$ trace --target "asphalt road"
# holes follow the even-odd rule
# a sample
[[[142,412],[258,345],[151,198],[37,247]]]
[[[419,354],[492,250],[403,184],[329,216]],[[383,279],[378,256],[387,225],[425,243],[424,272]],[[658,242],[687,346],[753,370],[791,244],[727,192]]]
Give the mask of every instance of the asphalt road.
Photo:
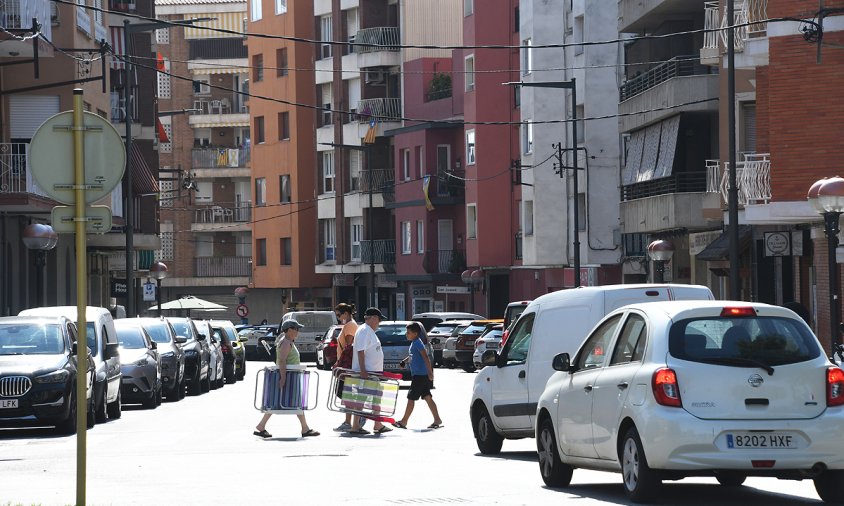
[[[122,419],[98,425],[88,433],[88,504],[102,505],[317,504],[548,504],[567,500],[579,505],[628,504],[617,474],[576,470],[571,487],[562,491],[545,488],[539,476],[533,439],[505,442],[502,454],[494,457],[480,456],[474,443],[467,410],[474,375],[457,370],[437,370],[435,395],[445,426],[435,431],[424,428],[433,420],[424,404],[418,404],[407,431],[398,429],[381,436],[352,436],[331,431],[344,417],[325,408],[330,375],[320,371],[319,407],[306,415],[311,427],[322,432],[322,437],[299,439],[299,424],[294,416],[273,416],[267,427],[274,437],[264,441],[251,434],[261,415],[252,407],[256,370],[265,363],[250,362],[246,381],[175,403],[165,403],[154,410],[126,407]],[[47,429],[0,429],[0,504],[72,504],[75,500],[76,437],[56,437]],[[730,489],[719,486],[714,479],[699,478],[666,483],[661,504],[695,505],[793,505],[820,504],[811,481],[794,482],[763,478],[749,478],[743,487]],[[403,413],[405,393],[401,392],[397,418]]]

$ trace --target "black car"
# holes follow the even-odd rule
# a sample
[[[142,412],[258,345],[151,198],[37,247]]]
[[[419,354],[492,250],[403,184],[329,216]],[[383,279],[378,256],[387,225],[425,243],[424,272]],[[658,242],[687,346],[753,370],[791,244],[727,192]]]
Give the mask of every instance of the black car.
[[[182,346],[185,354],[185,378],[188,390],[191,395],[199,395],[203,392],[207,392],[211,389],[209,368],[210,358],[210,350],[207,338],[200,335],[194,323],[190,318],[182,317],[171,317],[167,319],[172,325],[178,336],[185,338],[185,342]]]
[[[76,433],[77,409],[76,384],[77,379],[77,332],[75,324],[65,317],[25,317],[0,317],[0,421],[32,423],[33,417],[38,425],[54,425],[63,435]],[[95,367],[90,351],[85,348],[88,354],[86,409],[88,428],[95,424],[95,408],[92,389]]]
[[[162,393],[168,401],[177,401],[184,398],[186,392],[185,365],[185,354],[182,347],[186,342],[185,338],[177,335],[175,329],[169,321],[163,318],[133,318],[129,319],[120,319],[115,321],[116,326],[125,325],[131,322],[145,329],[151,338],[157,345],[157,350],[160,356],[161,364],[161,376],[163,388]]]
[[[223,376],[226,384],[231,384],[235,383],[237,379],[236,372],[236,357],[230,337],[226,329],[218,325],[212,323],[211,326],[214,338],[220,343],[220,347],[223,354]]]

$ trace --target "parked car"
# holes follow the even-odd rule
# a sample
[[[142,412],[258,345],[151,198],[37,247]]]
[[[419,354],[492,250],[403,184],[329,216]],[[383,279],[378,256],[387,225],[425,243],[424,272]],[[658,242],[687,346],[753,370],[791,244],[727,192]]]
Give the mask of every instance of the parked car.
[[[497,350],[502,339],[503,329],[503,325],[490,325],[482,335],[475,340],[474,345],[474,351],[472,356],[474,367],[481,370],[484,366],[481,361],[482,354],[487,350]]]
[[[466,320],[445,320],[434,325],[427,333],[428,339],[432,346],[434,353],[433,359],[436,366],[443,366],[443,352],[447,340],[452,334],[457,326],[461,325]]]
[[[52,425],[62,434],[75,434],[77,426],[77,401],[76,392],[77,370],[77,330],[72,320],[62,316],[46,317],[0,317],[0,419],[4,422],[15,422],[35,419],[37,424]],[[95,420],[95,401],[93,388],[96,366],[90,351],[83,348],[88,355],[86,399],[87,425],[93,427]]]
[[[499,453],[504,438],[534,437],[535,407],[552,372],[551,361],[555,355],[563,352],[574,353],[595,325],[609,312],[631,303],[670,300],[691,300],[702,301],[714,299],[711,291],[704,286],[664,284],[631,284],[627,285],[612,285],[563,290],[544,295],[531,302],[519,318],[500,354],[488,349],[482,356],[482,363],[487,366],[475,378],[470,409],[470,415],[478,448],[485,454]]]
[[[223,350],[226,357],[224,375],[228,383],[233,383],[238,380],[242,380],[245,376],[246,362],[244,345],[246,340],[244,337],[241,343],[241,338],[238,334],[233,323],[228,320],[211,320],[210,323],[216,334],[218,331],[221,335],[217,339],[224,339],[224,345],[229,347],[230,351]]]
[[[264,340],[268,342],[274,354],[274,343],[278,333],[279,325],[261,325],[257,326],[252,326],[244,328],[238,331],[238,335],[247,338],[245,345],[246,360],[275,360],[274,355],[268,357],[264,348],[259,341]]]
[[[500,340],[499,350],[505,344],[513,325],[518,318],[532,301],[529,300],[510,302],[505,310],[503,326],[504,330],[501,341]]]
[[[185,354],[181,347],[187,339],[178,335],[170,322],[163,318],[128,318],[116,320],[115,325],[119,331],[121,326],[140,326],[147,332],[154,343],[156,343],[161,365],[162,395],[169,401],[177,401],[184,398],[186,389],[185,374]]]
[[[451,336],[446,339],[443,347],[442,358],[442,364],[449,368],[455,368],[458,364],[456,357],[456,347],[458,338],[461,332],[467,328],[471,323],[471,321],[458,321],[456,326],[452,332]]]
[[[412,316],[411,320],[420,322],[428,333],[431,330],[438,324],[445,321],[464,320],[477,320],[484,319],[484,317],[473,313],[457,312],[425,312],[423,313],[417,313]]]
[[[503,319],[496,319],[494,320],[476,320],[471,322],[468,327],[461,331],[457,338],[455,346],[455,359],[458,366],[463,368],[467,372],[474,372],[476,369],[473,361],[474,345],[475,340],[493,326],[503,324]]]
[[[199,395],[210,390],[210,373],[209,369],[210,351],[206,337],[200,335],[192,319],[184,317],[168,317],[167,319],[172,325],[178,336],[186,338],[183,347],[185,354],[185,376],[188,392],[192,395]]]
[[[108,309],[99,307],[87,306],[86,311],[86,339],[92,355],[96,369],[94,388],[95,410],[97,422],[102,422],[109,418],[117,419],[121,417],[121,365],[114,321]],[[56,307],[41,307],[20,311],[19,316],[63,316],[75,322],[78,315],[78,306],[58,306]]]
[[[403,365],[401,363],[409,354],[410,341],[407,340],[407,331],[406,327],[411,321],[382,321],[376,333],[381,344],[384,357],[384,370],[387,372],[398,373],[402,374],[403,379],[407,380],[411,379],[410,363]],[[430,343],[426,343],[426,349],[430,358],[433,352]]]
[[[205,335],[209,350],[209,381],[211,389],[217,389],[224,385],[224,358],[221,345],[215,336],[208,321],[204,320],[193,320],[200,335]]]
[[[299,331],[296,343],[302,361],[316,361],[316,352],[317,346],[321,341],[327,328],[337,323],[337,317],[333,311],[293,311],[283,315],[282,321],[279,325],[276,335],[281,333],[281,323],[288,319],[293,318],[304,326]]]
[[[151,338],[147,331],[141,325],[120,325],[116,327],[121,359],[122,385],[122,396],[124,403],[141,403],[145,408],[154,409],[161,403],[162,395],[161,365],[156,343]]]
[[[625,492],[632,502],[647,502],[657,498],[662,480],[704,475],[714,476],[723,486],[740,486],[748,476],[769,476],[785,479],[813,479],[818,495],[826,502],[841,503],[844,497],[844,441],[835,436],[844,422],[844,372],[826,357],[820,344],[806,323],[790,309],[758,303],[723,301],[668,301],[631,305],[609,313],[590,334],[575,353],[560,353],[553,358],[554,374],[546,386],[535,411],[541,475],[548,486],[568,486],[574,467],[621,472]]]
[[[338,344],[338,338],[343,327],[342,325],[334,325],[328,329],[324,336],[322,341],[317,347],[317,369],[330,370],[337,360]]]

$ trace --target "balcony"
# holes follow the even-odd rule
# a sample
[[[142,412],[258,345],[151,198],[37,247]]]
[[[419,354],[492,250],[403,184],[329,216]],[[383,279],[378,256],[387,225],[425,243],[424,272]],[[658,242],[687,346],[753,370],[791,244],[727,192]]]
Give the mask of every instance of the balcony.
[[[400,121],[402,117],[402,106],[400,98],[375,98],[371,99],[364,99],[359,101],[357,109],[359,116],[359,122],[368,125],[371,119],[375,119],[378,123]]]
[[[638,33],[657,26],[665,21],[686,18],[691,18],[703,11],[703,2],[688,0],[618,0],[618,32]]]
[[[425,252],[423,260],[423,267],[426,273],[433,274],[461,274],[466,268],[465,250],[434,250]]]
[[[367,193],[371,190],[375,193],[383,193],[395,184],[394,179],[394,173],[393,169],[374,169],[370,171],[364,170],[359,173],[351,176],[351,181],[350,190]]]
[[[736,178],[738,193],[738,205],[743,206],[757,204],[767,204],[772,198],[771,192],[770,154],[766,153],[741,153],[742,160],[737,162]],[[728,203],[729,177],[729,162],[721,163],[717,160],[707,160],[707,191],[720,193],[721,203],[724,207]]]
[[[206,178],[246,178],[250,177],[249,165],[251,153],[251,148],[247,147],[232,148],[219,147],[215,148],[198,148],[192,150],[192,167],[197,177],[201,179]]]
[[[28,166],[28,155],[29,143],[0,143],[0,194],[20,193],[37,195],[48,198],[46,194],[38,188],[32,176]]]
[[[251,275],[249,267],[251,257],[241,256],[233,257],[195,257],[195,277],[247,277]]]
[[[739,26],[735,30],[734,44],[736,55],[736,68],[751,68],[768,64],[767,23],[767,8],[768,0],[746,0],[736,2],[734,14],[734,24]],[[700,51],[701,64],[709,65],[719,65],[721,56],[726,51],[727,41],[727,30],[705,32],[703,46]],[[725,29],[729,25],[726,14],[726,8],[721,9],[720,2],[714,1],[705,3],[705,18],[704,29],[709,30]]]
[[[670,176],[628,185],[622,187],[621,213],[623,224],[623,234],[648,233],[681,228],[696,229],[708,227],[720,219],[720,213],[705,214],[704,209],[719,209],[717,194],[709,191],[709,180],[707,171],[676,173]]]
[[[216,98],[194,99],[192,108],[198,110],[189,115],[189,123],[191,127],[198,128],[243,127],[249,127],[249,111],[242,96],[235,94]]]
[[[624,82],[620,89],[620,102],[623,102],[663,83],[671,79],[678,77],[713,74],[713,69],[698,63],[695,56],[678,56],[657,65],[646,72],[638,76]]]
[[[126,116],[125,100],[120,92],[110,92],[110,105],[111,113],[110,117],[112,123],[121,123],[125,122]],[[137,123],[139,118],[137,109],[138,105],[137,100],[133,102],[132,119],[133,122]]]
[[[247,232],[251,231],[251,201],[243,201],[240,206],[234,207],[210,206],[194,210],[194,220],[191,226],[191,231],[196,232]]]
[[[395,244],[395,240],[391,239],[383,239],[379,240],[365,240],[361,241],[361,264],[368,264],[372,263],[383,265],[384,272],[395,272],[395,266],[396,253]]]
[[[401,44],[399,27],[372,27],[359,30],[355,36],[354,43],[359,44],[372,44],[365,46],[354,46],[357,56],[357,64],[359,68],[388,67],[401,65],[399,46]]]

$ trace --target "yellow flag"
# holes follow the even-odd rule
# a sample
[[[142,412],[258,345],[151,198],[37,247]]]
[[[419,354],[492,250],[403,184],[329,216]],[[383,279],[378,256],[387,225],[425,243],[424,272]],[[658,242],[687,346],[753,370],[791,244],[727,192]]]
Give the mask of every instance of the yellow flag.
[[[426,210],[431,211],[435,209],[430,199],[429,195],[429,191],[431,176],[425,175],[423,178],[423,192],[426,204]]]

